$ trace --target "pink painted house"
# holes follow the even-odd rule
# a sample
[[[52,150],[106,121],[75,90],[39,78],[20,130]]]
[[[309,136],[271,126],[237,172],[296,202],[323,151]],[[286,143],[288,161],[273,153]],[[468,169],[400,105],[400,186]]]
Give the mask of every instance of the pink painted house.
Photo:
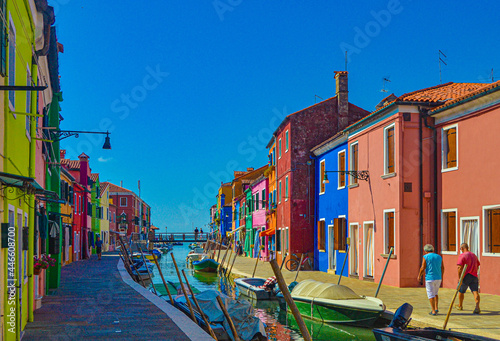
[[[468,243],[471,251],[477,255],[481,264],[479,273],[480,281],[480,292],[491,294],[500,295],[500,275],[498,271],[500,264],[500,161],[497,150],[500,145],[500,81],[487,85],[474,92],[458,98],[430,111],[431,116],[435,121],[437,149],[437,171],[438,213],[440,248],[449,275],[444,277],[444,287],[454,288],[457,282],[456,263],[461,243]]]
[[[255,235],[259,235],[263,231],[267,230],[266,213],[266,201],[268,184],[268,180],[265,176],[261,176],[251,183],[252,199],[253,210],[252,213],[252,226],[255,232]],[[269,260],[270,252],[268,244],[269,240],[267,236],[265,237],[260,237],[260,241],[261,251],[259,256],[264,260]]]
[[[368,171],[370,178],[366,181],[348,175],[349,220],[348,231],[350,239],[349,274],[362,280],[380,282],[381,278],[391,247],[394,251],[383,280],[384,284],[400,287],[418,286],[417,276],[423,254],[423,246],[428,243],[433,244],[439,251],[438,238],[438,223],[436,207],[437,200],[433,136],[434,128],[432,118],[427,116],[427,111],[447,103],[482,88],[486,84],[468,83],[447,83],[441,85],[408,93],[398,97],[391,95],[384,99],[370,115],[346,128],[343,133],[348,134],[348,169],[355,171]]]

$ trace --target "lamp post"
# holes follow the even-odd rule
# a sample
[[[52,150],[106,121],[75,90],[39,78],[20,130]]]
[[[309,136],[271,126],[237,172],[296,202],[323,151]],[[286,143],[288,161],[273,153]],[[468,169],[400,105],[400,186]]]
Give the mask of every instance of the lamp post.
[[[327,176],[327,173],[336,173],[347,174],[356,179],[358,179],[368,181],[369,177],[369,173],[367,170],[359,171],[348,171],[350,170],[344,171],[326,171],[325,169],[324,174],[323,183],[329,183],[329,180]]]
[[[58,129],[53,127],[44,127],[41,129],[45,129],[50,131],[51,139],[52,142],[57,142],[69,137],[74,136],[78,138],[80,134],[106,134],[105,141],[103,145],[102,149],[110,150],[111,148],[109,133],[109,131],[103,132],[83,131],[61,130]]]
[[[126,232],[127,225],[126,227],[127,223],[126,218],[127,217],[125,212],[123,212],[120,216],[121,220],[120,221],[120,230],[126,229],[125,230]]]

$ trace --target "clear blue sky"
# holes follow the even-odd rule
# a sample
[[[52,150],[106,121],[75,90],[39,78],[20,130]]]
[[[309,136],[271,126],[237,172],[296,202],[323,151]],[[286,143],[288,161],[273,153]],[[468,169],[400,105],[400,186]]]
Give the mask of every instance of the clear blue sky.
[[[281,117],[315,103],[315,95],[325,99],[335,95],[334,70],[344,70],[344,48],[349,48],[349,100],[370,112],[385,95],[382,91],[384,77],[390,78],[385,88],[397,95],[439,84],[438,49],[448,56],[442,74],[443,82],[489,82],[491,69],[495,70],[496,79],[500,78],[499,49],[499,2],[431,1],[317,1],[309,5],[303,2],[242,0],[178,1],[152,0],[140,2],[125,1],[59,0],[48,2],[55,7],[58,39],[66,49],[60,57],[60,72],[64,101],[62,105],[62,130],[111,130],[112,151],[102,151],[103,135],[88,135],[64,140],[62,147],[68,150],[67,157],[76,158],[82,151],[90,155],[92,170],[101,174],[101,181],[111,181],[137,192],[137,181],[141,179],[141,196],[152,206],[152,222],[163,230],[166,225],[170,231],[190,230],[192,226],[203,226],[209,222],[209,207],[216,202],[215,192],[221,181],[229,181],[229,171],[260,167],[267,162],[266,143]]]

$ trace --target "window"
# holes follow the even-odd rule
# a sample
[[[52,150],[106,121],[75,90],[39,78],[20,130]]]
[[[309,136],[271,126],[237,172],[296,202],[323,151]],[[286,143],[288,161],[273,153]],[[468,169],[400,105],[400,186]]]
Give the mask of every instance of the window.
[[[284,243],[284,250],[287,254],[289,251],[289,238],[288,227],[286,227],[284,233],[285,234],[284,237],[285,242]]]
[[[286,148],[285,152],[288,152],[289,148],[289,131],[287,130],[285,134],[285,150]]]
[[[345,187],[346,181],[346,173],[341,171],[345,171],[346,169],[345,155],[345,151],[342,151],[338,153],[338,172],[339,170],[338,177],[338,188],[340,189]]]
[[[350,162],[350,170],[354,171],[354,172],[358,171],[358,142],[351,144],[350,149],[350,155],[351,153]],[[358,182],[358,178],[351,175],[350,178],[350,184],[357,184]]]
[[[16,33],[14,24],[11,17],[10,19],[9,32],[9,65],[8,82],[9,86],[14,86],[15,84],[16,57]],[[15,112],[15,91],[9,91],[9,105],[11,110]]]
[[[347,235],[346,226],[346,219],[343,217],[339,218],[335,218],[334,221],[334,250],[346,250],[347,241],[346,239]]]
[[[484,237],[485,239],[484,244],[484,249],[486,253],[500,253],[500,206],[492,209],[484,209],[485,217],[484,221],[485,225]]]
[[[394,133],[395,135],[394,123],[390,126],[385,128],[384,131],[384,174],[391,174],[395,172],[395,162],[394,158],[395,154],[395,138]]]
[[[265,189],[263,189],[262,192],[262,199],[261,208],[264,209],[265,209],[265,200],[266,196]]]
[[[256,193],[255,198],[255,204],[256,208],[254,209],[258,210],[259,208],[259,193]]]
[[[279,203],[281,203],[282,195],[281,185],[281,181],[279,181]]]
[[[325,220],[319,220],[317,223],[317,228],[318,228],[317,232],[318,240],[318,250],[323,252],[326,250],[325,243]]]
[[[384,210],[384,252],[385,254],[389,254],[391,247],[394,247],[393,253],[395,253],[395,210]]]
[[[318,194],[322,194],[325,193],[325,186],[326,184],[324,183],[325,169],[325,160],[321,160],[320,163],[320,184],[320,193]]]
[[[281,253],[281,243],[282,231],[281,229],[277,229],[276,232],[276,250]]]
[[[457,229],[456,220],[456,214],[457,214],[455,210],[443,210],[442,215],[442,251],[456,252],[458,250],[457,245],[457,238],[456,233]]]
[[[279,155],[279,159],[281,159],[282,154],[282,150],[281,137],[278,142]]]
[[[444,128],[442,132],[442,169],[447,170],[456,169],[458,165],[457,160],[458,155],[457,150],[457,125]]]
[[[6,21],[7,23],[5,12],[6,14],[6,0],[0,0],[0,74],[3,76],[7,75],[6,74],[6,47],[7,49],[6,43],[7,41],[6,36],[7,28],[5,25]]]
[[[289,195],[289,185],[288,176],[286,176],[285,181],[285,201],[288,201]]]
[[[120,206],[122,207],[127,206],[127,198],[125,197],[121,197],[120,200]]]
[[[273,192],[273,204],[276,204],[277,191],[276,188]]]

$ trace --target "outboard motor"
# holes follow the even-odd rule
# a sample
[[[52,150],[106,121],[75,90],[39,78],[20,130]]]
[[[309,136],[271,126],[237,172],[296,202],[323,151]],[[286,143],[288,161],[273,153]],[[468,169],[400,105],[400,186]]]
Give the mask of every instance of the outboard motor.
[[[404,303],[403,305],[398,308],[389,326],[390,327],[400,329],[405,329],[411,319],[410,317],[412,313],[413,309],[412,305],[408,304],[409,303]]]

